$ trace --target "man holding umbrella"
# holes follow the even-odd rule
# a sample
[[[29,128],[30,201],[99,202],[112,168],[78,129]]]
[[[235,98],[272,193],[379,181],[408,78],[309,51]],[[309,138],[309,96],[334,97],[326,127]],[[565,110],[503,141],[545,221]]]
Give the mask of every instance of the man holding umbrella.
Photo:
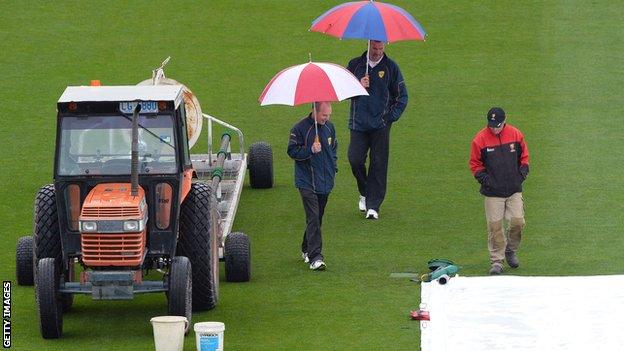
[[[306,213],[306,228],[302,244],[302,255],[306,263],[311,261],[310,268],[314,270],[321,270],[325,268],[322,252],[321,223],[328,196],[333,187],[335,174],[337,170],[336,137],[335,128],[329,121],[332,111],[331,102],[344,100],[355,96],[368,94],[352,73],[337,64],[321,62],[312,62],[310,57],[309,63],[294,66],[281,70],[269,82],[258,99],[262,106],[277,104],[295,106],[314,102],[311,114],[299,121],[291,130],[287,154],[295,160],[295,186],[299,189]]]
[[[310,263],[310,270],[324,270],[326,267],[322,253],[322,243],[321,226],[325,207],[334,184],[335,173],[337,172],[337,143],[334,125],[329,121],[332,111],[331,102],[315,102],[309,115],[302,119],[291,129],[287,153],[295,162],[295,185],[300,193],[306,215],[306,226],[301,247],[303,260]]]
[[[356,179],[360,196],[358,206],[360,211],[366,211],[366,219],[378,219],[380,208],[386,194],[390,133],[390,129],[393,123],[398,121],[407,105],[408,98],[407,91],[403,77],[398,65],[384,53],[385,45],[382,41],[370,40],[368,51],[350,61],[347,69],[352,72],[368,92],[369,96],[358,96],[351,99],[351,104],[348,124],[350,131],[350,142],[348,150],[348,157],[353,174]],[[368,170],[366,168],[366,158],[370,152],[370,160]]]
[[[366,211],[366,219],[378,219],[380,207],[384,199],[386,190],[390,126],[399,119],[407,104],[407,91],[398,65],[384,54],[385,43],[416,40],[424,42],[426,35],[424,29],[413,16],[403,9],[394,5],[376,1],[366,1],[351,1],[331,8],[312,22],[310,31],[319,32],[342,39],[368,39],[368,50],[360,57],[356,57],[349,63],[348,68],[368,91],[369,96],[361,96],[352,99],[349,122],[350,138],[348,156],[360,193],[358,208],[362,211]],[[370,149],[370,160],[368,172],[364,164]]]

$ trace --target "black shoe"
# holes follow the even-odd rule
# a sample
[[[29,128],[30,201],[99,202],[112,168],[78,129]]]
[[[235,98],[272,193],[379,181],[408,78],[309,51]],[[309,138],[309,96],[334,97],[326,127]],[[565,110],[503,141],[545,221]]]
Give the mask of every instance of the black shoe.
[[[508,264],[511,268],[518,268],[519,266],[519,261],[517,257],[516,252],[510,251],[506,251],[505,253],[505,257]]]
[[[490,268],[489,273],[491,275],[499,275],[503,273],[503,268],[501,263],[493,263]]]

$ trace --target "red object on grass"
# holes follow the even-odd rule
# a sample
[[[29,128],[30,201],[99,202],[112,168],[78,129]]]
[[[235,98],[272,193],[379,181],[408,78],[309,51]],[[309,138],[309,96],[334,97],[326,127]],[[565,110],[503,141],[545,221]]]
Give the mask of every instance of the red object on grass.
[[[411,311],[411,312],[410,316],[412,320],[423,320],[428,321],[430,320],[430,316],[429,311],[423,310],[418,310],[416,311]]]

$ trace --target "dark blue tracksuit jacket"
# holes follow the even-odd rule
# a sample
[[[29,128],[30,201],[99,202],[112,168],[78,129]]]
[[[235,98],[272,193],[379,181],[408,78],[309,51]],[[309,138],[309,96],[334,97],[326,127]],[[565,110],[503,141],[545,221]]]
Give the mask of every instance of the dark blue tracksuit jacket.
[[[291,129],[289,142],[287,152],[290,157],[295,160],[295,187],[311,190],[317,194],[329,194],[333,188],[335,175],[337,171],[337,145],[335,129],[332,123],[328,121],[323,125],[318,124],[318,130],[319,140],[321,144],[321,152],[314,154],[310,150],[316,136],[314,122],[311,114],[301,120]]]
[[[407,106],[408,98],[407,91],[403,77],[397,64],[385,54],[382,60],[373,68],[369,68],[369,80],[370,84],[368,90],[369,96],[359,96],[352,98],[349,120],[349,129],[356,131],[365,132],[381,129],[389,123],[397,121]],[[360,81],[365,75],[367,62],[366,57],[366,51],[362,56],[352,59],[349,63],[347,67],[356,77]]]

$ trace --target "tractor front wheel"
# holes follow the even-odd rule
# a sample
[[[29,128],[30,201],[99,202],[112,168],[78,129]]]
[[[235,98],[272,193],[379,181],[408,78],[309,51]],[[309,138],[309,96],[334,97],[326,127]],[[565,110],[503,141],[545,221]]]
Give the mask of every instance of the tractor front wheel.
[[[27,286],[32,286],[34,283],[34,268],[33,264],[34,260],[33,251],[33,236],[24,236],[19,239],[16,249],[16,276],[18,285]]]
[[[172,316],[185,316],[188,322],[185,330],[185,334],[188,334],[189,328],[187,327],[191,324],[192,316],[192,269],[191,264],[188,258],[183,256],[178,256],[173,258],[169,274],[168,289],[168,314]]]
[[[41,334],[44,339],[55,339],[60,337],[62,333],[63,316],[62,315],[62,299],[59,290],[60,278],[59,265],[55,262],[55,258],[44,258],[38,261],[35,289],[37,305],[39,314],[40,328]]]

